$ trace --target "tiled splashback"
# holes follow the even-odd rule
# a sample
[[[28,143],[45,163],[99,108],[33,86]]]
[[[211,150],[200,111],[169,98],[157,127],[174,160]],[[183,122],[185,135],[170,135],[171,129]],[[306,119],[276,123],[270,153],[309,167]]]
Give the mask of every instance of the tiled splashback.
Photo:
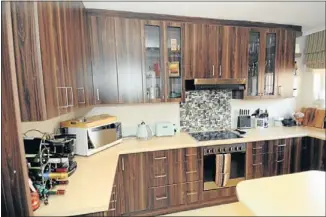
[[[186,92],[185,97],[185,103],[182,103],[180,107],[180,124],[181,130],[189,132],[198,131],[207,131],[221,129],[231,129],[231,105],[232,91],[226,90],[201,90],[199,91],[192,91]]]

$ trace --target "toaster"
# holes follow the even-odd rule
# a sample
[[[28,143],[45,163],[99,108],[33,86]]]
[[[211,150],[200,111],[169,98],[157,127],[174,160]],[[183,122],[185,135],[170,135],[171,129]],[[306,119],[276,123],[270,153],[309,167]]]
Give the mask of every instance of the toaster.
[[[155,132],[156,132],[156,136],[160,137],[161,136],[174,136],[176,131],[175,125],[170,122],[158,122],[160,123],[156,123]]]

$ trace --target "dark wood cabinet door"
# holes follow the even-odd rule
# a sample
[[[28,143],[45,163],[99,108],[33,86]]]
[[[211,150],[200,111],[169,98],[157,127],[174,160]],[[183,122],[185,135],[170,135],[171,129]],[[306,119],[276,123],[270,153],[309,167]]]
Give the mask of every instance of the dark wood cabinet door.
[[[121,164],[123,176],[123,186],[124,190],[125,212],[129,213],[148,209],[147,208],[147,196],[148,198],[147,175],[146,168],[147,166],[145,153],[138,153],[136,154],[130,154],[122,155],[120,161],[121,159]]]
[[[210,69],[208,67],[208,42],[207,38],[208,34],[208,24],[201,24],[185,23],[185,37],[184,50],[185,48],[184,57],[185,79],[202,78],[206,78]]]
[[[55,88],[56,84],[55,79],[50,79],[54,76],[48,75],[49,77],[45,76],[43,81],[40,43],[40,39],[38,33],[39,24],[38,23],[38,19],[37,2],[11,2],[12,20],[12,27],[15,61],[17,77],[18,93],[20,104],[21,115],[22,121],[34,121],[45,120],[47,116],[53,117],[57,115],[57,101]],[[45,102],[43,82],[50,91],[47,92],[47,98]],[[48,106],[49,104],[48,110],[46,110],[46,101]],[[41,26],[43,21],[40,21],[40,28]],[[50,67],[49,65],[44,67]],[[52,83],[48,82],[51,80]]]
[[[219,46],[219,59],[220,59],[217,73],[219,78],[225,79],[236,78],[246,78],[246,74],[248,66],[248,51],[249,29],[243,27],[225,26],[221,26],[219,33],[219,41],[218,43],[222,46]]]
[[[292,145],[292,139],[282,139],[280,140],[275,140],[273,141],[273,145],[274,153],[273,151],[274,157],[274,164],[273,171],[274,169],[273,175],[277,175],[286,174],[290,173],[291,151]]]
[[[142,81],[143,68],[142,59],[142,45],[141,24],[140,20],[134,19],[128,19],[115,17],[114,22],[116,46],[116,52],[118,76],[118,81],[119,103],[137,103],[144,102],[143,90]]]
[[[28,185],[28,177],[26,161],[24,154],[24,147],[22,139],[20,112],[19,109],[19,102],[17,96],[17,85],[15,64],[13,35],[12,28],[12,20],[10,6],[11,2],[1,2],[1,39],[2,43],[1,52],[1,104],[2,111],[1,112],[1,128],[2,132],[1,139],[1,216],[29,216],[33,215],[30,192]],[[23,6],[25,3],[19,2]]]
[[[89,42],[89,48],[93,77],[94,87],[95,103],[98,104],[119,103],[118,94],[118,84],[117,63],[115,33],[115,25],[114,18],[110,17],[100,16],[87,16],[87,22]]]
[[[301,170],[301,160],[302,162],[301,156],[302,158],[301,154],[303,142],[304,139],[301,137],[297,137],[299,138],[293,138],[292,141],[291,153],[290,168],[290,173],[300,172]]]
[[[293,97],[293,86],[294,78],[293,71],[294,73],[295,49],[296,34],[294,31],[283,29],[278,29],[277,32],[277,46],[276,63],[277,83],[277,87],[276,92],[278,97]]]

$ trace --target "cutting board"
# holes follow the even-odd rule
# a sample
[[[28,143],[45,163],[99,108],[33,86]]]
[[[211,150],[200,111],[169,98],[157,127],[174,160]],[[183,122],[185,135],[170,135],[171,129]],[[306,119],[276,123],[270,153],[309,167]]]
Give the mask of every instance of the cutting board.
[[[324,109],[317,109],[314,116],[313,126],[317,128],[323,128],[324,126],[324,121],[326,113],[326,110]]]
[[[306,126],[313,126],[313,119],[314,113],[316,109],[314,108],[304,108],[301,110],[304,114],[303,125]]]

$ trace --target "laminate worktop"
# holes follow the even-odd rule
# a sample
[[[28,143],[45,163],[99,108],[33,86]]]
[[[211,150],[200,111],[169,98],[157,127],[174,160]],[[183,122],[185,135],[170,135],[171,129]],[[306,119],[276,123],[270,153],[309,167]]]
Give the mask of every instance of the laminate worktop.
[[[262,178],[244,181],[239,183],[236,188],[239,201],[249,208],[249,209],[254,215],[261,216],[325,216],[325,172],[321,171],[307,171],[298,173]]]
[[[320,139],[325,140],[325,130],[303,127],[277,127],[279,128],[256,129],[248,130],[247,134],[243,138],[224,140],[202,142],[198,142],[187,133],[183,132],[179,133],[172,137],[154,137],[148,140],[140,141],[134,138],[125,138],[120,144],[88,157],[75,156],[78,166],[76,171],[69,179],[69,184],[65,187],[66,191],[66,195],[54,195],[49,197],[49,204],[46,206],[42,204],[40,208],[33,213],[37,216],[68,216],[105,211],[108,209],[109,202],[119,156],[121,154],[135,153],[192,147],[199,147],[213,145],[219,145],[235,143],[241,143],[257,141],[278,139],[309,136]]]

